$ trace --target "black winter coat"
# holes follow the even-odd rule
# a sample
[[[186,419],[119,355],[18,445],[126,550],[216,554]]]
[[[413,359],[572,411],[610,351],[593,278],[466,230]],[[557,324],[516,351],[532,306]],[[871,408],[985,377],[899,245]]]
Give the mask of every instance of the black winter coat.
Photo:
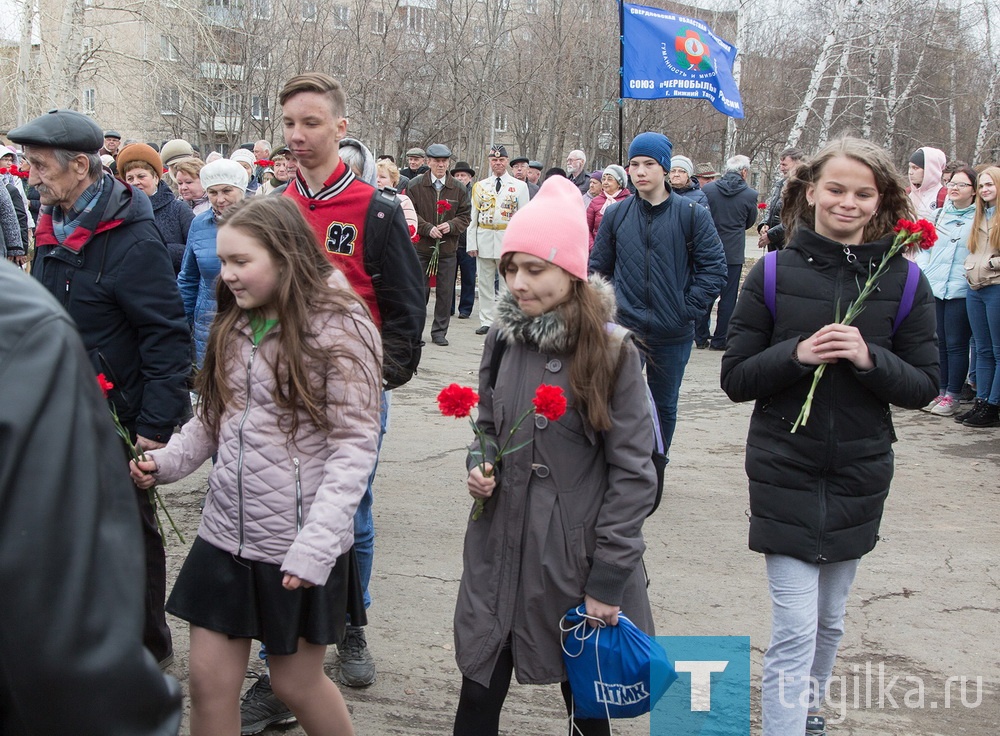
[[[165,245],[154,223],[149,197],[105,174],[104,187],[96,207],[62,245],[57,242],[53,230],[51,207],[43,208],[36,232],[36,253],[31,274],[50,291],[75,320],[95,374],[102,373],[116,385],[109,397],[123,423],[148,439],[165,443],[190,408],[186,384],[190,368],[190,335],[177,283]]]
[[[835,320],[838,301],[843,313],[866,280],[870,263],[876,266],[891,244],[892,238],[849,248],[858,258],[851,264],[842,245],[808,230],[797,232],[785,249],[777,252],[776,320],[772,320],[763,297],[763,262],[759,262],[748,275],[730,325],[727,350],[722,361],[721,385],[733,401],[756,400],[747,439],[746,466],[750,490],[750,548],[761,553],[787,555],[812,563],[830,563],[860,558],[874,547],[893,470],[892,443],[895,439],[889,404],[916,410],[936,396],[939,378],[934,297],[922,274],[912,309],[895,334],[891,333],[907,275],[907,262],[898,255],[854,323],[868,344],[876,367],[862,372],[846,361],[829,364],[817,387],[808,424],[790,433],[812,383],[813,367],[801,365],[794,356],[798,342]]]
[[[0,263],[0,496],[0,662],[0,734],[129,734],[133,736],[165,736],[177,734],[181,718],[181,691],[175,679],[163,674],[141,640],[146,585],[139,517],[134,486],[130,483],[124,446],[115,433],[89,361],[72,321],[44,289],[10,264]]]
[[[746,238],[746,230],[754,226],[758,214],[757,201],[759,192],[749,187],[738,172],[727,172],[723,178],[706,184],[702,189],[709,203],[711,214],[725,249],[726,262],[729,266],[743,264],[745,260]]]
[[[168,250],[174,270],[175,276],[179,273],[191,224],[194,218],[193,210],[184,202],[176,198],[167,183],[161,179],[156,192],[150,199],[153,210],[155,223]]]

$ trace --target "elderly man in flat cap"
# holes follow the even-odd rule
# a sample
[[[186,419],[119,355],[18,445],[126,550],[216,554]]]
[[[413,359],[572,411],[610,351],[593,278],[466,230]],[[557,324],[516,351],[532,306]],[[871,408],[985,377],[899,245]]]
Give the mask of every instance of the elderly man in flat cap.
[[[531,170],[529,165],[530,161],[528,157],[524,156],[520,156],[510,160],[510,166],[515,178],[526,183],[529,195],[529,199],[533,198],[540,188],[537,184],[532,183],[529,178],[529,173]]]
[[[491,147],[488,156],[491,174],[473,185],[471,219],[467,237],[467,251],[469,255],[477,258],[477,279],[479,302],[480,325],[475,334],[486,335],[496,314],[496,293],[495,288],[502,240],[509,221],[517,211],[529,203],[529,195],[526,183],[514,178],[507,170],[508,154],[503,144]],[[506,289],[504,278],[499,278],[499,289]]]
[[[447,334],[453,305],[457,266],[457,251],[460,237],[468,226],[470,217],[468,193],[464,185],[448,172],[451,150],[444,144],[436,143],[428,147],[429,170],[410,181],[405,192],[412,202],[418,218],[418,231],[420,238],[416,245],[417,252],[425,278],[425,295],[428,301],[430,292],[429,275],[436,276],[436,300],[431,331],[432,342],[439,346],[448,346]],[[432,255],[437,249],[437,263],[432,267]]]
[[[105,135],[92,119],[72,110],[53,110],[8,133],[11,140],[22,145],[31,164],[29,183],[38,189],[42,207],[36,230],[36,254],[31,274],[50,291],[73,318],[89,356],[94,375],[103,374],[114,384],[107,399],[139,447],[144,450],[162,447],[189,412],[187,381],[190,364],[190,335],[169,255],[154,221],[150,198],[104,172],[98,153]],[[144,644],[164,667],[173,659],[172,643],[164,612],[166,575],[164,550],[148,493],[135,489],[143,524],[147,579]],[[127,457],[121,452],[122,472],[126,472]]]

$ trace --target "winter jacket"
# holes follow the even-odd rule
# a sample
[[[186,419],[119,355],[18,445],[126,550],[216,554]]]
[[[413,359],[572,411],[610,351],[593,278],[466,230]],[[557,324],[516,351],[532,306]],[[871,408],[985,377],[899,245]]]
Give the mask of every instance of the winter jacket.
[[[781,177],[775,181],[770,197],[761,217],[761,221],[756,225],[759,233],[764,226],[768,227],[767,236],[769,242],[768,251],[779,250],[784,246],[785,238],[785,230],[780,218],[782,207],[782,193],[788,177]]]
[[[964,264],[966,278],[971,289],[976,290],[989,286],[1000,284],[1000,255],[992,249],[989,239],[990,230],[996,226],[995,208],[990,208],[987,212],[987,216],[980,224],[978,230],[975,234],[976,242],[976,252],[968,255]]]
[[[506,437],[542,383],[562,387],[568,400],[567,412],[557,421],[531,416],[517,429],[511,443],[531,442],[503,458],[497,470],[497,486],[478,520],[468,522],[463,555],[463,569],[454,622],[457,663],[464,676],[487,686],[503,645],[511,639],[515,674],[520,683],[544,684],[566,680],[557,621],[570,607],[581,604],[585,593],[609,605],[619,605],[636,625],[652,634],[653,628],[642,561],[645,546],[641,527],[655,500],[656,478],[650,455],[653,441],[652,422],[638,352],[629,339],[621,343],[624,352],[610,402],[612,429],[598,434],[576,408],[569,380],[575,347],[559,309],[532,319],[521,312],[508,292],[499,301],[498,318],[487,336],[480,369],[478,425],[493,442]],[[490,364],[498,335],[507,343],[494,389],[489,386]],[[610,289],[603,284],[608,319],[614,313]],[[474,441],[467,466],[476,465],[480,448]]]
[[[754,226],[758,213],[757,202],[759,193],[750,187],[738,172],[729,171],[720,179],[706,184],[703,191],[710,205],[711,214],[724,247],[727,266],[744,264],[746,245],[746,230]]]
[[[128,480],[124,448],[114,429],[75,324],[43,288],[8,263],[0,263],[0,435],[4,446],[0,456],[0,548],[0,681],[0,733],[159,736],[177,735],[181,719],[181,690],[174,678],[163,674],[141,641],[146,586],[139,518],[132,484]]]
[[[331,431],[321,431],[301,412],[298,434],[289,437],[277,420],[286,414],[274,402],[275,378],[271,365],[277,359],[279,323],[254,347],[248,319],[243,318],[227,348],[227,359],[232,367],[230,386],[234,396],[220,419],[218,437],[212,437],[197,414],[163,449],[147,453],[158,464],[158,482],[171,483],[190,474],[217,453],[209,478],[209,492],[197,535],[217,548],[245,558],[280,565],[282,570],[316,585],[324,585],[337,559],[353,546],[353,518],[376,460],[381,395],[380,366],[381,352],[378,332],[372,320],[356,306],[348,316],[324,311],[311,317],[317,345],[356,357],[363,364],[335,361],[314,368],[312,379],[326,385]],[[335,271],[330,284],[348,290],[346,277]]]
[[[654,207],[639,196],[632,196],[609,208],[598,232],[589,262],[590,271],[602,275],[614,284],[619,322],[646,343],[673,344],[693,340],[692,320],[704,313],[719,294],[725,282],[727,271],[722,245],[708,211],[685,198],[673,195]]]
[[[156,192],[150,199],[153,209],[155,223],[160,232],[171,258],[175,276],[180,270],[190,227],[194,217],[191,207],[182,201],[177,199],[172,191],[165,181],[160,179]]]
[[[938,238],[933,248],[917,251],[916,261],[927,278],[935,297],[939,299],[956,299],[965,298],[968,290],[964,264],[969,255],[968,242],[975,212],[975,203],[962,209],[957,209],[952,202],[948,201],[943,208],[936,213],[935,220]]]
[[[212,322],[216,312],[216,282],[220,272],[220,264],[216,251],[216,215],[210,210],[197,216],[194,220],[189,231],[187,244],[177,282],[183,302],[185,313],[194,343],[197,368],[201,368]]]
[[[943,169],[947,162],[946,154],[942,151],[931,147],[922,147],[925,162],[923,179],[919,188],[909,188],[908,194],[918,218],[932,220],[939,194],[942,188],[942,175]]]
[[[862,372],[845,360],[828,364],[815,392],[809,422],[790,432],[810,389],[815,366],[801,365],[794,355],[799,342],[835,320],[838,309],[850,304],[891,244],[891,238],[849,248],[858,260],[849,262],[844,246],[806,229],[795,233],[787,247],[777,253],[775,320],[765,304],[763,292],[763,260],[750,270],[730,324],[728,347],[722,361],[721,385],[733,401],[756,401],[749,428],[745,462],[750,488],[750,548],[761,553],[787,555],[812,563],[831,563],[860,558],[874,547],[893,470],[892,443],[895,439],[889,404],[916,410],[936,396],[939,377],[934,299],[926,279],[921,276],[911,311],[893,336],[892,331],[908,272],[906,259],[896,256],[854,324],[867,342],[875,367]]]
[[[671,191],[675,193],[699,204],[710,210],[710,204],[706,196],[697,179],[692,177],[690,178],[688,186],[682,188],[672,187]]]
[[[9,255],[24,255],[17,214],[10,194],[4,186],[0,186],[0,257],[5,257]]]
[[[31,226],[30,217],[25,205],[26,201],[23,191],[19,185],[15,184],[7,184],[6,189],[10,195],[17,219],[20,236],[20,247],[23,254],[27,252],[29,241],[29,230]]]
[[[439,223],[449,222],[450,230],[446,236],[440,239],[440,251],[443,255],[456,253],[460,235],[466,231],[470,222],[470,200],[466,186],[450,175],[446,173],[443,187],[439,192],[435,189],[432,176],[428,173],[411,180],[408,184],[405,196],[409,197],[418,219],[417,230],[420,236],[416,246],[417,253],[430,254],[436,241],[429,233]],[[447,201],[452,208],[439,216],[437,212],[438,201]]]
[[[51,292],[76,322],[96,375],[103,372],[115,385],[109,397],[124,424],[149,439],[165,443],[190,408],[186,384],[190,369],[188,328],[169,257],[153,218],[149,197],[104,173],[103,189],[94,208],[62,245],[55,238],[50,207],[43,207],[36,231],[36,253],[31,274]]]
[[[586,213],[588,227],[590,238],[590,248],[593,248],[594,241],[605,212],[608,207],[632,195],[627,188],[621,188],[613,197],[613,201],[609,203],[607,194],[603,190],[597,195],[592,200],[587,206]]]

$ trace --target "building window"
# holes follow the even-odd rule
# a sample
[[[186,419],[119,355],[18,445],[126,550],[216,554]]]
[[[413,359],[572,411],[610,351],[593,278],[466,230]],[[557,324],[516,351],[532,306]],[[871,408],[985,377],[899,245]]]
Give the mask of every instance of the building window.
[[[508,115],[506,111],[498,111],[495,116],[495,123],[494,128],[496,132],[507,132],[509,127]]]
[[[538,14],[538,0],[526,0],[525,8],[527,13],[532,14]]]
[[[250,4],[252,13],[254,19],[263,20],[267,20],[271,18],[272,13],[270,0],[251,0]]]
[[[425,34],[431,31],[432,21],[431,9],[415,7],[406,7],[406,28],[409,32],[417,34]]]
[[[350,7],[342,5],[334,5],[332,8],[332,27],[340,29],[345,29],[349,28],[350,14]]]
[[[386,13],[383,11],[375,11],[372,15],[372,34],[383,35],[387,32],[387,24]]]
[[[165,35],[160,35],[160,57],[162,60],[175,61],[179,60],[179,52],[175,39]]]
[[[264,120],[269,118],[269,113],[265,104],[263,96],[257,95],[253,95],[251,98],[251,114],[254,120]]]
[[[166,116],[177,115],[180,111],[180,93],[178,88],[174,87],[170,87],[159,90],[159,108],[160,114]]]
[[[83,91],[83,111],[87,114],[93,115],[96,111],[96,93],[94,88],[88,88]]]
[[[301,20],[304,22],[316,22],[318,15],[318,6],[316,0],[303,0],[302,5],[302,11]]]
[[[81,53],[85,58],[89,56],[93,53],[95,46],[94,40],[93,36],[83,37],[81,48]]]

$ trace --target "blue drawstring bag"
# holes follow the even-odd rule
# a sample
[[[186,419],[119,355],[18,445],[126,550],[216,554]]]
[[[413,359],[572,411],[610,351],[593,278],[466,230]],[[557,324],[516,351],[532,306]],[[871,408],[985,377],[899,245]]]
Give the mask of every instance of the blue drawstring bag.
[[[573,718],[633,718],[648,713],[677,677],[662,646],[638,628],[625,615],[619,614],[618,626],[607,626],[604,622],[587,615],[583,604],[569,610],[561,620],[563,658],[573,696]],[[600,623],[595,627],[588,625],[588,619]]]

